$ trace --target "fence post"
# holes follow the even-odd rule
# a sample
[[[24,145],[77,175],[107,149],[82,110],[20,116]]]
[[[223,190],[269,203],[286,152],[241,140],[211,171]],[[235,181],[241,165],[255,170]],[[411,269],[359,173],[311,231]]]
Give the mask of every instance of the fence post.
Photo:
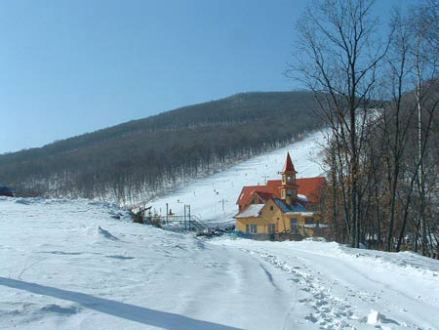
[[[188,206],[188,213],[189,225],[189,229],[191,229],[191,225],[193,225],[191,219],[191,214],[190,205],[186,205]]]
[[[186,205],[184,205],[184,219],[183,217],[184,225],[184,230],[188,229],[185,227],[187,226],[186,223]]]

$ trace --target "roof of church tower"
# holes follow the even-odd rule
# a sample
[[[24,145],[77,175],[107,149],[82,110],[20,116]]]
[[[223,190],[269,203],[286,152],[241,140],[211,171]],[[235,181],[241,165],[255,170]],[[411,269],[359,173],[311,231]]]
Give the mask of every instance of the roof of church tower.
[[[283,173],[288,172],[295,172],[297,173],[295,169],[291,158],[289,153],[288,151],[285,165],[283,171]]]

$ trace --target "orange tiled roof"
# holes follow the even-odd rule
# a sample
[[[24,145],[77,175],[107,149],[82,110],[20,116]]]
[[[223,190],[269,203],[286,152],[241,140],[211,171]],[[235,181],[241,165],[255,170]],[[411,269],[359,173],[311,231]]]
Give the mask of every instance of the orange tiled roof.
[[[259,196],[261,200],[265,202],[266,201],[267,201],[274,196],[273,195],[271,192],[266,192],[256,191],[255,193]]]
[[[250,203],[251,197],[255,192],[260,193],[265,197],[269,194],[275,197],[280,198],[280,191],[282,184],[281,180],[268,180],[266,185],[248,186],[244,186],[238,199],[236,203],[241,206],[244,206]],[[319,202],[320,198],[321,190],[325,183],[325,177],[314,177],[312,178],[301,178],[296,180],[296,184],[298,185],[298,193],[306,196],[311,204],[315,204]]]
[[[315,204],[319,202],[320,200],[322,189],[325,185],[326,181],[324,177],[314,177],[310,178],[301,178],[296,180],[298,186],[298,194],[301,194],[307,196],[307,197],[310,202]]]

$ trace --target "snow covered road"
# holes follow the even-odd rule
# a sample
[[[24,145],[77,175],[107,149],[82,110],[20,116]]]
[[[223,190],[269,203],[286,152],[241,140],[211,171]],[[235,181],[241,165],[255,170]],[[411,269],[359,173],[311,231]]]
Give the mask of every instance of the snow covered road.
[[[267,261],[279,269],[289,274],[300,290],[309,293],[305,299],[295,299],[301,306],[312,306],[312,312],[305,318],[325,329],[338,329],[342,328],[355,329],[367,328],[373,326],[384,329],[439,329],[439,262],[410,253],[390,253],[352,249],[333,243],[307,241],[297,242],[260,242],[248,240],[221,240],[215,241],[216,244],[237,248],[248,253],[256,258]]]
[[[279,329],[371,329],[376,327],[384,329],[439,329],[439,262],[407,253],[390,254],[345,248],[334,243],[314,242],[259,242],[225,237],[206,241],[197,239],[191,235],[173,233],[146,226],[115,219],[118,209],[112,205],[83,201],[2,198],[0,205],[0,329]]]

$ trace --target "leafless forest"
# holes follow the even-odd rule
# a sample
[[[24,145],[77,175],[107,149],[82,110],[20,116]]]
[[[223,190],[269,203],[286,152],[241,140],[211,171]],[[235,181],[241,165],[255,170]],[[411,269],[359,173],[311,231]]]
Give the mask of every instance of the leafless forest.
[[[0,155],[0,181],[12,187],[17,195],[98,198],[126,203],[147,199],[194,178],[205,176],[259,153],[279,147],[308,132],[319,127],[320,123],[312,109],[316,109],[317,105],[310,91],[295,92],[246,93],[219,100],[181,108],[143,119],[126,123],[84,135],[56,142],[41,148],[36,148],[8,154]]]
[[[439,57],[439,2],[435,0],[418,1],[408,8],[395,10],[387,22],[380,22],[374,14],[374,0],[326,0],[316,2],[304,15],[298,26],[301,38],[297,48],[297,56],[301,65],[290,68],[290,74],[303,80],[313,92],[319,104],[319,115],[331,129],[331,138],[325,149],[325,160],[329,183],[323,208],[324,215],[334,226],[334,237],[337,241],[348,242],[355,247],[365,244],[390,251],[409,249],[429,255],[439,252],[439,146],[438,108],[439,98],[438,63]],[[379,24],[386,24],[388,33],[384,34],[377,28]]]

